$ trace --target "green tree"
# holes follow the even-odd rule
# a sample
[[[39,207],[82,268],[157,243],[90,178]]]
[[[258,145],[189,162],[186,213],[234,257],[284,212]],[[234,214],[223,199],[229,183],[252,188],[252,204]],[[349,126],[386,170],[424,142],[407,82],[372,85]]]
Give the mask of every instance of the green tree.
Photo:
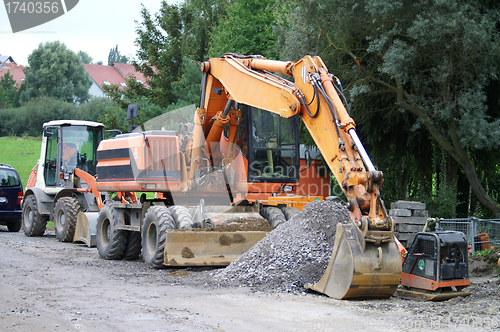
[[[21,95],[21,102],[26,102],[34,98],[41,96],[48,96],[70,102],[82,103],[89,99],[89,89],[92,83],[91,79],[86,72],[84,66],[81,64],[80,59],[75,53],[67,48],[65,44],[58,41],[43,43],[29,55],[28,60],[29,65],[25,70],[26,77],[24,82],[25,90]]]
[[[214,29],[217,29],[217,24],[219,20],[225,16],[227,4],[226,0],[186,0],[180,10],[182,19],[185,27],[183,33],[183,37],[181,50],[183,56],[187,57],[193,60],[201,62],[207,60],[208,56],[209,44],[210,36]]]
[[[92,64],[93,60],[93,59],[88,53],[83,51],[79,51],[77,54],[80,59],[80,62],[84,64]]]
[[[0,79],[0,109],[4,108],[8,108],[15,107],[19,106],[19,94],[18,90],[15,85],[15,81],[8,71]]]
[[[117,44],[115,48],[111,48],[109,53],[108,56],[108,66],[114,65],[112,64],[114,63],[128,63],[128,59],[127,56],[123,55],[121,55],[118,49],[118,45]]]
[[[145,75],[150,91],[149,100],[158,105],[165,107],[176,101],[171,84],[179,78],[182,61],[181,46],[181,42],[183,27],[179,7],[175,5],[170,5],[163,1],[159,12],[152,16],[145,7],[142,7],[141,14],[143,21],[136,31],[138,35],[136,42],[137,47],[138,45],[137,56],[138,60],[133,62],[136,69]]]
[[[352,86],[350,90],[352,97],[364,96],[367,101],[374,100],[382,95],[388,96],[387,107],[411,114],[415,120],[411,129],[424,128],[447,154],[460,166],[479,201],[496,214],[500,213],[499,205],[486,191],[477,174],[470,151],[488,151],[498,148],[500,143],[499,118],[490,116],[486,89],[497,80],[500,51],[499,31],[497,25],[499,18],[499,5],[491,1],[457,0],[440,1],[382,0],[333,0],[324,2],[315,1],[303,2],[302,10],[308,9],[308,17],[316,17],[317,25],[315,29],[317,36],[316,49],[332,66],[348,73]]]
[[[273,28],[276,24],[275,1],[271,0],[236,0],[231,2],[226,9],[227,14],[222,18],[218,20],[217,27],[214,28],[210,36],[210,49],[209,53],[210,57],[217,57],[229,52],[249,55],[250,54],[260,54],[272,59],[276,59],[278,55],[275,49],[275,44],[277,40],[277,36]]]

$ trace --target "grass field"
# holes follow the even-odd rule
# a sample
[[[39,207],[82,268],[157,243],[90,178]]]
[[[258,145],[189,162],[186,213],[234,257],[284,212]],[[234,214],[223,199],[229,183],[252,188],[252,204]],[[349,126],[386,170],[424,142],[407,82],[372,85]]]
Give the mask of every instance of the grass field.
[[[41,138],[27,137],[0,137],[0,163],[8,164],[15,168],[19,174],[24,188],[25,188],[30,173],[32,169],[36,164],[40,156],[41,142]]]

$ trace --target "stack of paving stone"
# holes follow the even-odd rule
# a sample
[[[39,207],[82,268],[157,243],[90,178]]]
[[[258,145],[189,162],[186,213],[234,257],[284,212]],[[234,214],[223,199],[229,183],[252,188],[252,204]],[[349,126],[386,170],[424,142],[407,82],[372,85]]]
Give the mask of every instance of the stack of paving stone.
[[[391,204],[391,208],[388,214],[395,220],[395,235],[404,247],[408,249],[411,245],[416,234],[422,231],[428,217],[428,212],[426,209],[425,203],[408,201],[397,201]]]

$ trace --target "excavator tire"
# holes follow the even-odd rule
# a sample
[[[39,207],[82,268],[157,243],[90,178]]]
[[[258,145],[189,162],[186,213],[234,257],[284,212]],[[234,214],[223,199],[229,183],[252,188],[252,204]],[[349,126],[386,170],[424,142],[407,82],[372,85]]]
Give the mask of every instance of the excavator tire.
[[[175,229],[175,222],[171,214],[170,209],[164,206],[152,206],[147,211],[142,228],[142,237],[143,259],[145,263],[148,267],[157,269],[166,267],[163,265],[164,259],[164,255],[166,235],[166,231],[169,229]]]
[[[78,212],[80,211],[80,206],[77,199],[73,197],[61,197],[57,202],[54,209],[54,225],[56,236],[61,242],[72,242],[73,240],[76,224]]]
[[[283,213],[287,221],[289,220],[298,213],[300,212],[300,210],[294,207],[283,207],[285,208],[281,208],[281,210]]]
[[[141,236],[140,232],[131,231],[127,231],[127,242],[123,257],[124,260],[134,260],[138,259],[141,253],[142,246],[141,245]]]
[[[193,221],[191,215],[189,211],[186,207],[182,206],[173,206],[169,208],[176,225],[176,228],[181,229],[192,229],[193,227]]]
[[[22,219],[23,217],[22,226],[23,230],[26,236],[30,237],[41,236],[45,233],[46,225],[49,218],[38,213],[37,206],[36,200],[34,195],[29,195],[24,202],[23,206]]]
[[[125,231],[115,229],[116,219],[116,212],[112,204],[107,204],[101,210],[97,223],[96,241],[99,254],[103,259],[112,260],[118,260],[123,258],[127,242],[127,235]]]
[[[261,214],[264,218],[268,220],[269,224],[274,228],[283,223],[287,220],[285,216],[282,211],[278,208],[269,206],[270,207],[265,207],[261,209]]]

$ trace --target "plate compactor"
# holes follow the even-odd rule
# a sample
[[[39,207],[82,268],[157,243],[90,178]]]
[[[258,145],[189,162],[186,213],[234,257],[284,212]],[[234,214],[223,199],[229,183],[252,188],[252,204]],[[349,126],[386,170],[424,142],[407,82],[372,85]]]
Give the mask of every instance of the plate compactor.
[[[423,232],[416,235],[402,266],[401,285],[397,291],[402,295],[407,295],[425,300],[438,301],[446,300],[454,297],[471,295],[470,293],[461,291],[470,284],[468,273],[468,260],[467,241],[463,232],[449,231],[440,231],[438,232]]]

